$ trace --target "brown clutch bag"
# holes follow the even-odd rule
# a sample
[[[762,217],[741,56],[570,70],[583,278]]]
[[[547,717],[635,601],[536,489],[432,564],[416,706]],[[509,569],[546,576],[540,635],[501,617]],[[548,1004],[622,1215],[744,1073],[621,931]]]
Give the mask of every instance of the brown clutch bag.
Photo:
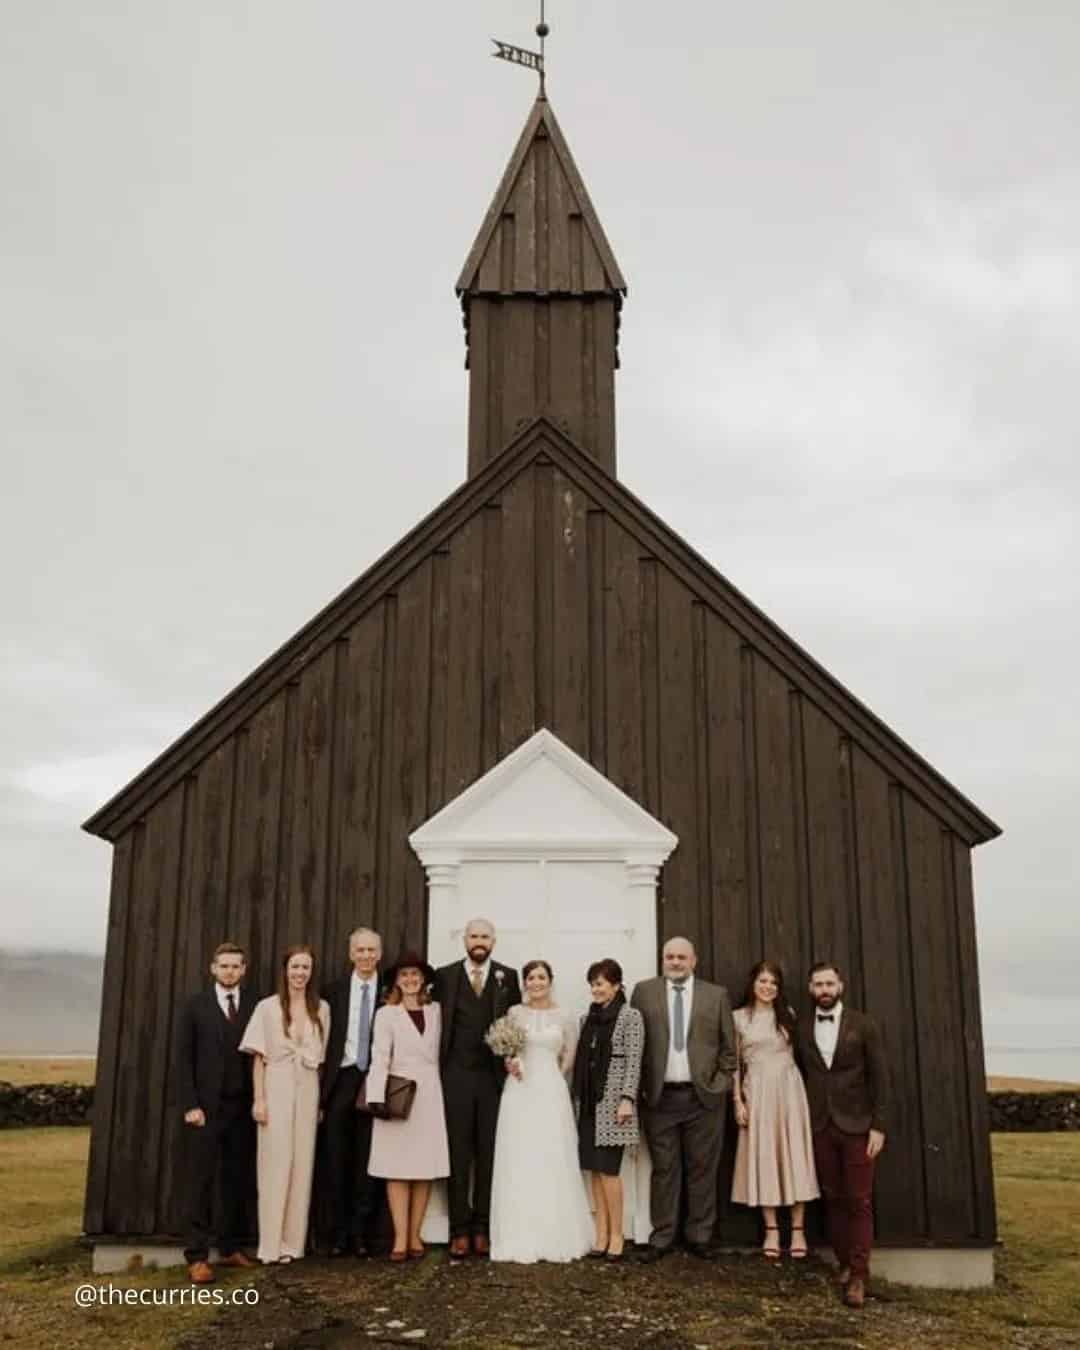
[[[416,1081],[400,1076],[391,1074],[387,1077],[384,1103],[368,1104],[366,1098],[366,1081],[360,1086],[355,1103],[355,1109],[386,1119],[408,1120],[416,1095],[417,1087]]]

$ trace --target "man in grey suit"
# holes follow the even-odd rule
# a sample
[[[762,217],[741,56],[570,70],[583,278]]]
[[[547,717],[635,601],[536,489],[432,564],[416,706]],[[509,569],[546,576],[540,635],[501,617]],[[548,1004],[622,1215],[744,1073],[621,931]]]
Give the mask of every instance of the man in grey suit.
[[[654,1262],[673,1250],[684,1164],[687,1178],[686,1248],[694,1255],[709,1260],[713,1255],[712,1238],[717,1216],[717,1175],[722,1146],[727,1097],[736,1065],[736,1042],[730,1002],[726,988],[695,978],[697,958],[693,944],[684,937],[673,937],[663,946],[663,976],[638,983],[630,1003],[644,1015],[646,1040],[642,1071],[643,1121],[652,1161],[651,1204],[652,1235],[641,1260]]]

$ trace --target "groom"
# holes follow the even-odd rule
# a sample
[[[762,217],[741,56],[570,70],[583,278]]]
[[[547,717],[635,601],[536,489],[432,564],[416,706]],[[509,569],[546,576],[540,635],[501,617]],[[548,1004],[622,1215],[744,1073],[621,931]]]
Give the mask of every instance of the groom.
[[[448,1188],[451,1260],[463,1260],[471,1250],[480,1257],[489,1255],[489,1212],[497,1117],[505,1072],[501,1060],[489,1050],[483,1037],[492,1023],[522,999],[516,971],[490,959],[495,942],[495,927],[486,919],[473,919],[467,924],[464,936],[466,958],[437,970],[434,994],[441,1006],[442,1026],[440,1058],[450,1154],[450,1176]],[[475,1174],[470,1204],[470,1174],[475,1166]]]

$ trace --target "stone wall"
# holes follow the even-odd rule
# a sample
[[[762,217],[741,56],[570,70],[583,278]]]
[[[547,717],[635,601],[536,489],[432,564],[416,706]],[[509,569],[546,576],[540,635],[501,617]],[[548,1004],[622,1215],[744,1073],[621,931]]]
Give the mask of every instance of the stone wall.
[[[1080,1091],[1068,1091],[1037,1093],[1004,1091],[988,1093],[991,1130],[995,1132],[1044,1132],[1065,1130],[1080,1131]]]
[[[89,1125],[94,1093],[94,1086],[63,1083],[43,1085],[15,1085],[0,1080],[0,1129],[24,1126],[46,1126]]]
[[[89,1125],[95,1087],[65,1083],[46,1085],[15,1085],[0,1080],[0,1129],[25,1126]],[[1048,1093],[996,1092],[988,1093],[991,1129],[996,1132],[1027,1132],[1080,1131],[1080,1090]]]

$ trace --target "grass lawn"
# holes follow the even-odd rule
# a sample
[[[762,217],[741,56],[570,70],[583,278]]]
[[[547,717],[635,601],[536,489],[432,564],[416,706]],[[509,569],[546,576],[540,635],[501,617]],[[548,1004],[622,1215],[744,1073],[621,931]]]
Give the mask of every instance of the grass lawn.
[[[681,1255],[656,1266],[601,1268],[589,1261],[571,1267],[449,1266],[437,1252],[403,1270],[374,1262],[364,1266],[309,1260],[287,1268],[222,1273],[218,1288],[258,1286],[261,1304],[248,1308],[106,1307],[79,1312],[73,1305],[74,1290],[83,1282],[162,1292],[187,1288],[183,1269],[92,1279],[88,1253],[77,1243],[89,1131],[72,1128],[0,1131],[0,1342],[20,1347],[164,1347],[278,1350],[397,1343],[485,1350],[579,1342],[663,1350],[808,1345],[831,1348],[931,1347],[937,1350],[1014,1346],[1035,1350],[1080,1346],[1080,1134],[995,1135],[994,1150],[1001,1236],[995,1288],[970,1294],[918,1291],[879,1283],[864,1314],[852,1314],[838,1303],[824,1267],[815,1262],[772,1269],[755,1257],[729,1256],[710,1268]],[[423,1338],[406,1338],[406,1330],[425,1330]]]

